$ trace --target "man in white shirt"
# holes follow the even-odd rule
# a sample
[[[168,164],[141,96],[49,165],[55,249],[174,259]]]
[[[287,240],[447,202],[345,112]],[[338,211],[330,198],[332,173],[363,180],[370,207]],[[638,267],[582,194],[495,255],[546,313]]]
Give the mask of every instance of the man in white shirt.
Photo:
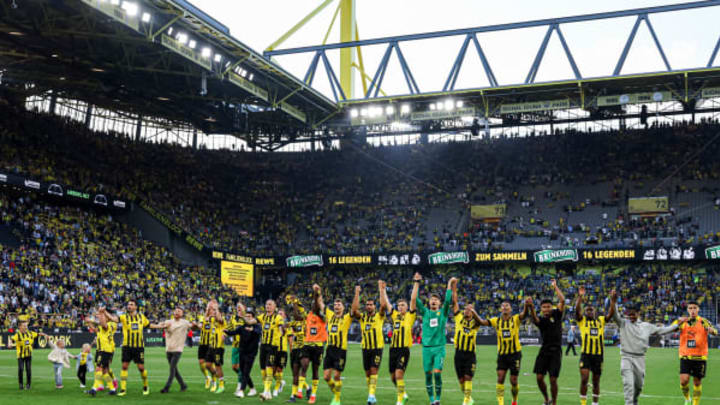
[[[190,322],[183,318],[184,312],[182,308],[176,307],[173,313],[173,318],[157,324],[151,324],[149,328],[158,329],[165,329],[166,356],[170,367],[170,374],[165,386],[160,392],[163,393],[168,393],[173,380],[176,378],[181,388],[181,392],[186,390],[187,386],[181,376],[177,367],[184,348],[187,335],[192,326]]]

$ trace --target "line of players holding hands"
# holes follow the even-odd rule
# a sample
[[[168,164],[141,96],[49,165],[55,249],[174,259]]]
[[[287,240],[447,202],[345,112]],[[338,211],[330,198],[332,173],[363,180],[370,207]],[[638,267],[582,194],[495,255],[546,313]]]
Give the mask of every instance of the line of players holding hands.
[[[306,395],[310,404],[315,404],[319,380],[319,369],[322,361],[324,379],[334,395],[330,405],[340,405],[343,382],[341,375],[346,365],[348,331],[353,320],[360,322],[363,367],[365,371],[369,405],[375,405],[378,374],[384,347],[383,324],[388,321],[392,326],[389,366],[390,378],[397,390],[397,405],[405,405],[408,399],[405,387],[404,375],[410,360],[410,349],[413,343],[412,329],[418,315],[422,318],[422,358],[427,394],[431,405],[440,405],[446,341],[445,326],[451,314],[455,325],[454,344],[454,366],[463,396],[463,405],[472,405],[472,381],[476,367],[476,336],[480,326],[490,326],[496,329],[498,350],[496,396],[499,405],[504,405],[506,374],[510,374],[512,405],[517,405],[519,391],[518,378],[522,356],[519,335],[520,326],[527,317],[541,330],[542,343],[533,370],[546,405],[557,405],[558,383],[562,358],[562,324],[566,298],[553,280],[552,285],[558,300],[556,309],[550,299],[543,299],[538,316],[530,297],[525,299],[522,313],[513,314],[510,301],[502,302],[499,316],[483,320],[470,303],[461,309],[458,304],[457,279],[450,278],[444,295],[430,292],[427,307],[418,296],[422,277],[415,273],[410,301],[398,299],[394,308],[387,295],[385,281],[378,281],[379,303],[370,298],[365,300],[364,311],[360,310],[360,286],[356,287],[350,312],[346,313],[343,301],[335,298],[331,308],[325,305],[320,286],[315,284],[309,312],[294,295],[286,295],[287,315],[272,299],[266,302],[264,313],[260,314],[238,303],[236,314],[227,322],[213,299],[208,303],[205,314],[187,326],[200,330],[198,362],[205,379],[205,388],[217,393],[224,393],[224,337],[232,335],[232,368],[238,375],[237,397],[257,395],[250,374],[258,352],[264,387],[258,398],[265,401],[277,397],[284,387],[283,372],[289,355],[293,377],[292,392],[289,402],[294,402]],[[639,321],[637,308],[627,307],[627,318],[620,317],[616,310],[617,297],[613,289],[607,316],[598,315],[594,305],[585,304],[585,289],[580,287],[575,307],[575,318],[581,334],[582,348],[580,363],[580,404],[586,405],[589,378],[592,373],[592,405],[599,403],[604,347],[604,329],[607,321],[614,320],[621,329],[622,342],[629,350],[621,349],[625,405],[637,404],[645,373],[644,355],[651,334],[680,331],[680,382],[686,405],[699,405],[708,351],[708,335],[718,333],[706,320],[698,316],[698,303],[688,304],[689,316],[678,319],[669,327],[661,328]],[[121,381],[119,395],[125,395],[129,362],[135,362],[142,377],[144,395],[149,394],[147,372],[144,367],[143,328],[166,328],[167,324],[153,324],[137,311],[136,302],[129,301],[125,315],[113,316],[103,307],[88,322],[96,329],[95,384],[88,392],[93,395],[106,385],[111,395],[116,393],[117,383],[110,367],[115,347],[113,336],[120,323],[123,333]],[[27,330],[27,323],[22,323],[10,343],[17,348],[20,385],[22,390],[22,369],[26,369],[29,389],[32,345],[38,334]],[[306,384],[308,368],[312,371],[311,385]],[[175,320],[182,318],[182,310],[175,309]],[[691,399],[689,377],[695,380]],[[550,396],[544,377],[549,374]],[[179,378],[182,390],[187,388]]]

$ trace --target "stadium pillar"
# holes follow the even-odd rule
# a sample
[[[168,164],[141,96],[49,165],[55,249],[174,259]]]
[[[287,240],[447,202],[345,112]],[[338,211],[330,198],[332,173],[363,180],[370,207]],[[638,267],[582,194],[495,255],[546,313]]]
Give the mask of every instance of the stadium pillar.
[[[93,111],[93,107],[92,104],[88,104],[85,115],[85,120],[84,120],[86,128],[90,128],[92,115]]]
[[[142,128],[142,124],[143,116],[140,114],[139,113],[137,120],[135,135],[135,141],[139,143]]]
[[[428,144],[428,133],[421,133],[420,136],[420,143],[424,145]]]
[[[54,94],[53,94],[50,99],[49,112],[51,114],[55,114],[57,101],[57,96]]]
[[[354,99],[354,77],[352,68],[355,63],[356,48],[352,47],[348,47],[340,49],[340,79],[341,87],[346,97],[349,99]],[[355,0],[340,0],[340,42],[350,42],[356,40],[356,29]]]
[[[194,127],[193,132],[192,147],[193,149],[197,149],[197,129],[195,128]]]

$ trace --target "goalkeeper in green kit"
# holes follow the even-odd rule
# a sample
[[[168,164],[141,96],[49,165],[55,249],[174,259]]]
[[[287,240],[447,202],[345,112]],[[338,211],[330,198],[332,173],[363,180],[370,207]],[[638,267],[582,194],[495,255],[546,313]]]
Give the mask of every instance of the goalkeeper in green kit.
[[[418,292],[422,276],[417,272],[413,278],[413,286],[412,297],[415,297],[418,315],[422,317],[422,326],[423,366],[425,373],[426,388],[431,405],[440,405],[442,386],[442,370],[446,352],[445,348],[446,342],[446,325],[452,302],[452,288],[457,282],[457,278],[451,278],[448,282],[444,300],[441,308],[441,296],[436,293],[431,293],[427,308],[418,297]]]

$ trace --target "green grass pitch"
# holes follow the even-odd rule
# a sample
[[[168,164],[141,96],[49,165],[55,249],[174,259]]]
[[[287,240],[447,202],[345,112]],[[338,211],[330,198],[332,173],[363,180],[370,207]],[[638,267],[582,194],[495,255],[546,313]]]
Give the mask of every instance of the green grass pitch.
[[[135,365],[131,365],[128,386],[128,394],[125,398],[110,397],[104,392],[94,398],[82,393],[73,368],[64,371],[64,390],[55,390],[51,364],[46,360],[47,350],[35,350],[33,358],[33,386],[31,391],[19,391],[17,385],[17,365],[14,351],[6,350],[0,352],[0,404],[29,405],[75,405],[87,403],[104,404],[122,401],[147,404],[171,403],[177,405],[185,404],[260,403],[258,397],[239,399],[232,396],[238,379],[230,366],[230,346],[225,357],[226,393],[212,394],[204,389],[196,358],[197,347],[187,348],[180,364],[181,372],[191,388],[186,392],[181,394],[176,382],[169,394],[159,394],[168,374],[168,369],[162,348],[147,348],[146,353],[151,392],[146,398],[141,395],[141,381]],[[653,348],[648,352],[645,390],[640,400],[641,405],[683,404],[678,381],[679,362],[676,349]],[[495,404],[495,346],[479,346],[477,371],[473,383],[473,397],[476,404]],[[359,345],[351,345],[344,374],[343,405],[366,405],[367,393]],[[622,389],[619,371],[619,352],[617,348],[608,348],[601,383],[601,404],[622,404]],[[541,405],[542,397],[538,391],[532,369],[538,347],[523,347],[519,404]],[[415,346],[412,350],[406,381],[410,404],[427,404],[421,360],[421,347]],[[560,404],[578,404],[579,375],[578,370],[578,357],[565,356],[560,381]],[[708,370],[703,389],[702,404],[720,404],[720,350],[712,349],[708,363]],[[448,345],[448,355],[443,377],[443,404],[462,404],[462,397],[452,364],[453,350]],[[386,347],[380,374],[377,399],[379,404],[394,405],[396,396],[387,371],[388,348]],[[328,405],[332,397],[327,387],[321,380],[317,405]],[[284,392],[269,403],[284,404],[290,392],[291,372],[286,370],[285,379],[288,383]],[[263,387],[256,364],[253,378],[256,386]],[[120,373],[119,349],[113,364],[113,371]],[[506,404],[510,404],[509,381],[506,381]],[[297,404],[307,403],[304,399]]]

